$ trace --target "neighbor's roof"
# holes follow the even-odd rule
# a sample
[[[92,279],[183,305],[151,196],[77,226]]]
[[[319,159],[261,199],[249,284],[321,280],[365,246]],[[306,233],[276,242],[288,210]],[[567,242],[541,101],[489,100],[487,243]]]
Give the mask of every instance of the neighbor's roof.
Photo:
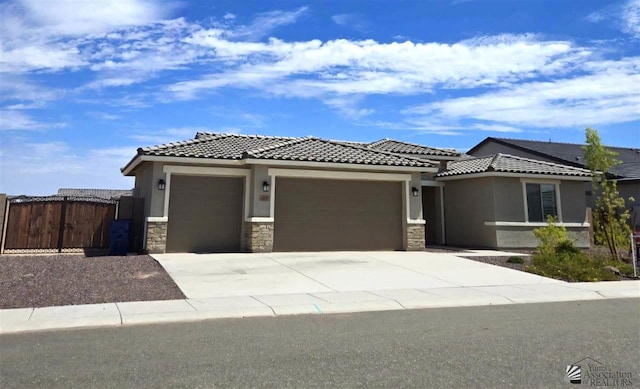
[[[366,147],[377,150],[386,151],[395,153],[430,156],[442,156],[459,157],[460,153],[454,150],[448,149],[434,148],[385,138],[381,140],[367,144]]]
[[[342,163],[370,165],[378,165],[410,167],[435,167],[434,163],[416,158],[379,150],[371,149],[363,145],[334,141],[311,137],[294,138],[253,135],[204,133],[200,132],[194,139],[185,141],[138,149],[138,155],[183,157],[240,160],[248,159]]]
[[[119,198],[123,196],[132,196],[132,190],[101,189],[88,189],[66,188],[60,188],[57,194],[63,196],[93,197],[97,198],[108,199],[115,199]]]
[[[561,143],[557,142],[499,138],[488,137],[467,152],[472,155],[479,148],[486,143],[491,141],[546,158],[554,160],[555,162],[578,167],[585,167],[586,162],[584,158],[584,144]],[[640,149],[636,148],[612,147],[607,146],[608,149],[617,153],[617,157],[622,163],[609,170],[609,172],[625,179],[640,179]]]
[[[498,154],[484,157],[464,159],[459,161],[449,162],[446,170],[436,175],[438,177],[446,177],[489,172],[509,173],[532,174],[564,176],[591,177],[592,175],[590,171],[585,169],[553,163],[540,161],[506,154]]]

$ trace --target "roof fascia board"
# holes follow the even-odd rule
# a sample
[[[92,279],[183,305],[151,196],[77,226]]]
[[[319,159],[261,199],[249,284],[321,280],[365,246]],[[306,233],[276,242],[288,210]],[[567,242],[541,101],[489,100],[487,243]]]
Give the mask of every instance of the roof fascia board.
[[[401,166],[379,165],[354,164],[344,163],[334,163],[305,161],[290,161],[258,159],[250,159],[245,159],[246,164],[279,166],[298,167],[308,167],[323,168],[338,169],[361,170],[388,171],[426,172],[438,172],[438,167],[421,167]]]
[[[299,178],[331,179],[352,180],[398,181],[411,181],[411,174],[374,173],[370,172],[349,172],[341,171],[319,170],[296,169],[268,168],[268,176],[275,176]]]
[[[122,171],[123,175],[127,176],[142,162],[159,162],[176,163],[189,164],[218,165],[241,166],[246,164],[244,160],[236,160],[214,159],[203,158],[185,157],[162,156],[142,155],[134,159],[133,162],[126,166]]]
[[[469,178],[492,177],[505,177],[520,178],[543,179],[552,179],[570,181],[579,181],[588,182],[592,181],[592,177],[576,176],[572,176],[553,174],[516,173],[496,172],[480,172],[482,173],[461,174],[450,176],[436,177],[436,181],[448,181],[465,179]]]

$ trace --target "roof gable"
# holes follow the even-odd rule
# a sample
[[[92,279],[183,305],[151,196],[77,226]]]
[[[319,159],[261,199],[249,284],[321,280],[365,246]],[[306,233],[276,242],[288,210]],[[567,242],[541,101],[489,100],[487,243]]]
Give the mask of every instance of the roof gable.
[[[497,173],[506,173],[529,174],[582,177],[587,178],[593,176],[589,170],[576,167],[541,161],[505,154],[498,154],[484,157],[470,158],[453,162],[449,162],[446,170],[436,175],[438,177],[445,177],[494,172]]]
[[[583,144],[563,143],[516,139],[488,137],[477,145],[470,149],[468,153],[471,154],[485,144],[489,142],[493,142],[510,147],[513,149],[520,150],[546,158],[551,159],[562,164],[580,167],[585,167],[586,163],[584,156]],[[605,146],[610,150],[618,154],[617,158],[623,163],[612,168],[609,172],[620,177],[631,179],[636,179],[640,178],[640,149],[634,148],[613,147]]]
[[[431,156],[442,156],[459,157],[460,153],[454,150],[436,148],[415,144],[385,138],[375,142],[369,143],[366,147],[377,150],[403,154],[407,154]]]

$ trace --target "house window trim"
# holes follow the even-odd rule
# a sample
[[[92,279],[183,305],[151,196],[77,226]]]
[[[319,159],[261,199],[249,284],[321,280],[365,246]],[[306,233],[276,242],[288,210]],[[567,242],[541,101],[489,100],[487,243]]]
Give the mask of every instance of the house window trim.
[[[530,222],[528,214],[529,214],[528,206],[526,184],[542,184],[553,185],[555,193],[556,208],[558,219],[558,223],[563,223],[563,218],[560,187],[561,181],[559,180],[539,179],[521,178],[521,183],[522,187],[524,216],[525,223],[532,223],[530,224],[541,223],[539,222]]]

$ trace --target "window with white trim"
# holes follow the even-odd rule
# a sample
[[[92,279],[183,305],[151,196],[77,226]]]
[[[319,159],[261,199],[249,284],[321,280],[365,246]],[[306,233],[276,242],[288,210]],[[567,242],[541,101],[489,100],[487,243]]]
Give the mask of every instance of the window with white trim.
[[[526,195],[528,219],[529,222],[545,222],[548,216],[558,216],[556,185],[552,184],[536,183],[526,183]]]

